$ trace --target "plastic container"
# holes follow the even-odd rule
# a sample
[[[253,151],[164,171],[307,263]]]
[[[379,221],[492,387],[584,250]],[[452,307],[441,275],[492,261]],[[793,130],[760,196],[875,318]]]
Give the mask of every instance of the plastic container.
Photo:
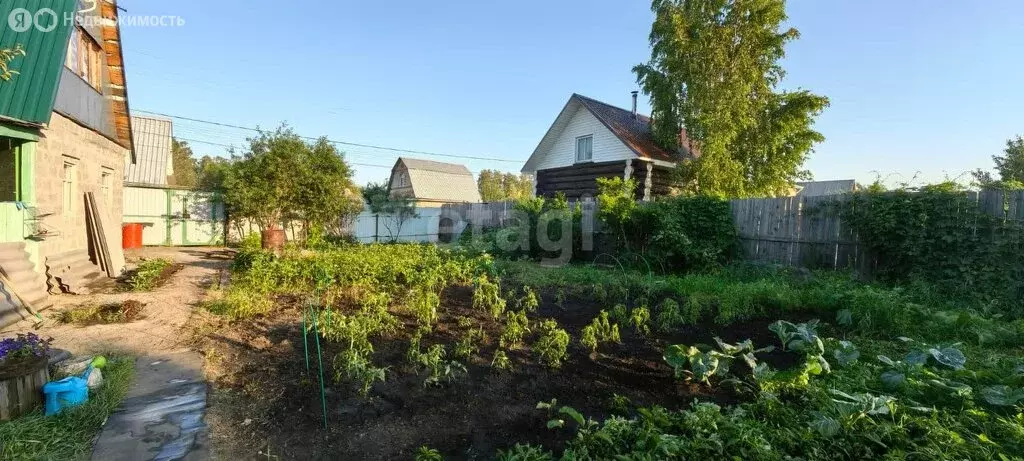
[[[43,386],[45,416],[51,416],[59,413],[64,409],[82,404],[88,400],[88,378],[92,371],[92,365],[82,375],[70,377],[48,383]]]
[[[122,248],[127,249],[142,248],[143,223],[124,223],[122,226]]]

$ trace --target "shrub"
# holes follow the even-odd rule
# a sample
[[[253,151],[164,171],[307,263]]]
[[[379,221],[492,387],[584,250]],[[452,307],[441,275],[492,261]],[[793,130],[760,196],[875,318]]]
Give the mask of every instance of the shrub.
[[[629,238],[633,241],[632,248],[663,265],[670,270],[701,271],[720,267],[736,254],[739,241],[729,202],[725,200],[703,196],[670,198],[639,207],[632,213],[627,227],[630,231]]]
[[[541,362],[551,368],[559,368],[566,355],[570,338],[567,332],[559,327],[557,321],[548,319],[541,322],[538,326],[539,336],[532,348],[537,355]]]

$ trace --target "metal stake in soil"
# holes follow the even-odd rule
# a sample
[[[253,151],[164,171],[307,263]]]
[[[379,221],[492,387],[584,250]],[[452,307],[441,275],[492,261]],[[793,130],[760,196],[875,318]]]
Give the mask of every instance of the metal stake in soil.
[[[303,309],[302,331],[304,350],[306,369],[306,375],[308,379],[309,373],[309,358],[308,339],[307,322],[307,318],[312,308],[311,302],[305,309]]]
[[[322,355],[320,341],[320,337],[318,329],[318,323],[319,311],[313,318],[313,325],[316,342],[319,368],[320,393],[321,399],[324,427],[326,431],[328,427],[325,391]]]

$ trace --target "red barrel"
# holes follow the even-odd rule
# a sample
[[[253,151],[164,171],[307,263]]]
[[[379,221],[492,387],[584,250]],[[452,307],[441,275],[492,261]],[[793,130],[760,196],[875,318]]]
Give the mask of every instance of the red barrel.
[[[142,244],[143,224],[139,223],[125,223],[122,227],[122,248],[126,249],[141,248]]]

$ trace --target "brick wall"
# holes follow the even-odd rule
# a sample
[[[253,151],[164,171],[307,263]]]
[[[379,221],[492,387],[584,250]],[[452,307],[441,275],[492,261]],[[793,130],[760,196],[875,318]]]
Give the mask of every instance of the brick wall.
[[[51,214],[40,220],[47,226],[58,231],[61,235],[47,238],[40,244],[40,255],[43,260],[48,256],[75,250],[88,249],[84,194],[93,191],[100,210],[109,249],[117,271],[123,263],[120,241],[122,216],[123,166],[128,150],[99,134],[58,113],[54,113],[48,128],[44,130],[37,147],[34,165],[35,204],[41,214]],[[63,181],[65,160],[74,164],[75,187],[70,210],[64,210]],[[110,173],[110,203],[106,203],[100,178],[104,171]]]

